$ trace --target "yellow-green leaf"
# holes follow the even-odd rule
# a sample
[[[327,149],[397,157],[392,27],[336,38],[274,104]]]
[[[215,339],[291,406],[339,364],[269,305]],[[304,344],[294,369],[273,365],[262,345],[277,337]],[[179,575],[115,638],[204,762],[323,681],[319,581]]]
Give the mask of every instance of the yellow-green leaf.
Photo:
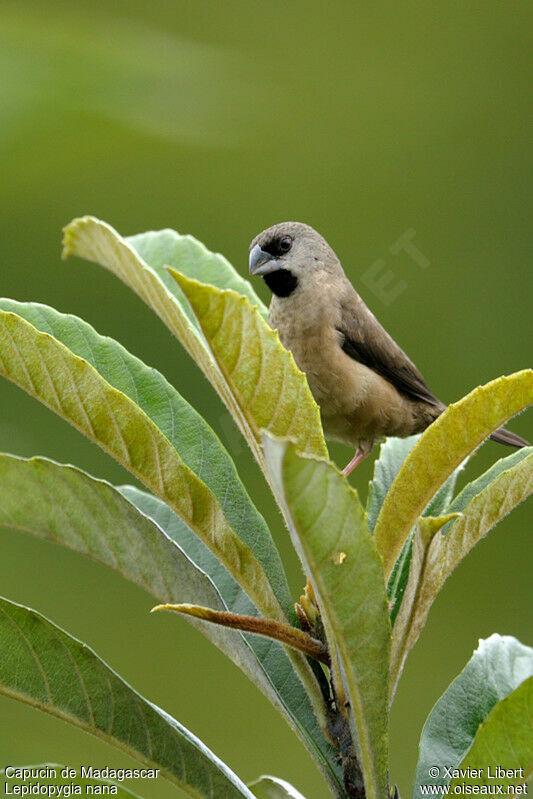
[[[502,461],[514,463],[510,468],[502,472],[473,497],[460,514],[451,514],[443,519],[446,523],[455,516],[460,517],[431,536],[421,536],[418,527],[413,540],[413,549],[407,586],[394,627],[391,660],[391,682],[394,689],[408,654],[416,642],[425,624],[430,609],[444,583],[459,563],[484,536],[505,516],[533,492],[533,448],[530,452],[525,458],[523,450]],[[450,510],[454,508],[455,503],[451,503]]]
[[[243,639],[254,653],[261,672],[255,670],[246,672],[284,716],[316,760],[333,792],[341,791],[342,773],[336,758],[336,753],[320,726],[322,714],[316,711],[316,701],[321,702],[321,696],[314,700],[306,692],[310,688],[307,680],[301,679],[298,664],[291,662],[284,647],[260,636],[243,635]],[[255,608],[246,595],[216,558],[161,500],[130,485],[119,489],[124,496],[164,530],[212,580],[226,605],[227,609],[240,614],[256,613]],[[239,649],[236,645],[231,652],[232,659],[238,663]]]
[[[490,434],[507,420],[533,403],[533,370],[525,370],[507,377],[502,377],[476,389],[460,401],[450,406],[423,434],[406,459],[391,487],[383,504],[375,526],[374,535],[377,547],[383,559],[385,574],[387,580],[406,540],[420,515],[444,482],[471,452],[477,448]]]
[[[390,644],[390,622],[381,562],[366,523],[364,511],[356,493],[337,469],[325,460],[301,456],[293,446],[265,435],[263,440],[267,465],[277,494],[281,499],[289,526],[292,541],[312,582],[327,636],[338,700],[342,707],[345,694],[359,762],[364,775],[367,799],[382,799],[387,793],[388,668]]]
[[[215,359],[256,441],[261,442],[261,431],[265,430],[274,436],[292,440],[299,452],[324,457],[328,456],[321,425],[319,409],[312,396],[304,374],[296,366],[293,356],[281,345],[277,332],[271,329],[247,299],[231,290],[221,290],[188,278],[173,269],[169,269],[189,301]]]
[[[129,399],[143,421],[146,416],[170,444],[185,466],[200,479],[214,496],[226,522],[258,560],[284,612],[290,615],[292,604],[282,565],[266,524],[247,496],[231,459],[207,424],[157,371],[148,367],[113,340],[99,335],[88,324],[73,316],[61,314],[46,306],[0,299],[0,309],[20,316],[40,332],[59,342],[70,354],[96,370],[104,385],[110,386],[125,402]],[[318,684],[306,659],[294,651],[286,651],[261,639],[255,638],[246,642],[255,654],[260,665],[260,683],[277,707],[281,707],[316,755],[328,778],[337,784],[339,771],[319,724],[323,716],[323,705]],[[242,562],[243,574],[238,559],[234,564],[233,579],[219,558],[216,534],[208,552],[204,546],[185,518],[176,516],[163,500],[130,487],[122,490],[130,501],[179,541],[186,551],[214,580],[230,609],[245,613],[272,616],[266,607],[257,609],[245,593],[246,561]],[[57,369],[65,371],[61,358],[51,358],[51,375]],[[242,661],[237,647],[233,647],[231,657]],[[133,427],[128,434],[135,437]]]
[[[257,459],[262,460],[260,448],[211,353],[196,319],[181,289],[165,268],[165,264],[177,268],[181,273],[224,288],[231,288],[248,297],[264,319],[267,312],[248,281],[244,280],[222,256],[208,251],[202,244],[189,236],[181,236],[170,230],[142,234],[124,239],[109,225],[93,217],[87,216],[72,221],[64,230],[64,243],[63,256],[76,255],[97,263],[114,273],[139,295],[157,314],[190,355],[216,390],[235,420]]]
[[[93,366],[48,333],[42,333],[11,310],[0,311],[0,372],[59,414],[115,458],[167,504],[213,553],[242,588],[262,615],[282,621],[287,620],[272,584],[283,586],[284,574],[273,569],[271,582],[258,558],[262,557],[270,572],[276,554],[268,532],[265,538],[255,526],[255,507],[251,516],[246,502],[234,502],[236,495],[228,491],[228,508],[224,509],[213,492],[183,461],[175,448],[157,425],[134,400],[105,380]],[[323,706],[317,681],[305,657],[288,648],[287,654],[308,694],[318,721],[323,719]],[[60,329],[70,322],[80,328],[71,338],[89,336],[94,346],[94,330],[74,317],[62,317]],[[133,395],[141,403],[144,392],[154,390],[141,383],[134,383]],[[124,361],[114,365],[120,371],[132,357],[122,349]],[[242,539],[235,531],[234,524],[241,528],[247,517],[250,523],[249,529],[241,529]],[[164,396],[155,395],[163,405],[170,388],[168,384]],[[41,307],[48,324],[50,310]],[[20,313],[30,312],[19,304]],[[228,472],[234,469],[228,457]]]
[[[441,517],[420,517],[410,541],[411,545],[407,583],[403,593],[399,611],[396,616],[392,632],[392,639],[390,673],[390,701],[392,702],[406,657],[410,648],[409,644],[414,645],[409,636],[411,631],[412,615],[416,612],[420,583],[426,564],[427,554],[433,540],[440,530],[460,514],[447,514]]]
[[[228,408],[263,469],[265,465],[260,444],[260,432],[263,427],[276,435],[285,435],[296,441],[303,451],[325,456],[327,451],[322,432],[318,408],[311,395],[305,378],[265,321],[267,311],[248,282],[241,277],[222,256],[210,252],[192,237],[180,236],[173,231],[142,234],[125,239],[107,224],[91,216],[73,220],[65,229],[63,257],[74,254],[96,262],[113,272],[135,291],[161,318],[202,370]],[[195,305],[201,298],[202,287],[232,305],[244,296],[249,301],[239,306],[229,320],[235,335],[242,335],[243,357],[230,381],[225,370],[236,352],[230,341],[221,349],[220,340],[229,330],[224,325],[216,342],[206,340],[204,326],[216,321],[201,315]],[[163,264],[179,270],[183,285],[172,279]],[[208,287],[188,278],[192,278],[214,285]],[[253,383],[260,377],[261,387]],[[240,327],[238,316],[244,316]]]
[[[150,418],[129,398],[114,388],[85,360],[77,356],[49,334],[42,333],[15,313],[0,310],[0,373],[48,406],[110,454],[172,508],[217,556],[248,594],[256,606],[266,615],[284,620],[284,615],[263,569],[250,549],[233,530],[211,490],[185,465],[172,445]]]

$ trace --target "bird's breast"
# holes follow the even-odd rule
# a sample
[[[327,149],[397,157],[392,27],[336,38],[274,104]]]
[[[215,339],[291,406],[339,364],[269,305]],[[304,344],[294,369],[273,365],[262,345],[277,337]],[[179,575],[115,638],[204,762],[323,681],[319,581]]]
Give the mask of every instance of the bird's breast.
[[[358,366],[354,362],[347,371],[345,358],[341,348],[340,335],[335,327],[335,321],[315,303],[309,302],[307,297],[303,296],[296,303],[292,297],[283,301],[273,298],[269,313],[269,324],[277,330],[283,346],[292,352],[297,365],[306,375],[312,393],[321,410],[323,417],[345,412],[357,405],[359,393],[364,392],[364,374],[357,376]]]
[[[418,418],[418,405],[399,393],[393,385],[375,371],[347,355],[342,349],[342,336],[336,328],[335,319],[326,314],[318,315],[316,305],[300,303],[296,309],[292,297],[285,300],[273,299],[269,313],[269,324],[277,329],[283,346],[292,352],[297,365],[306,375],[312,393],[320,409],[325,432],[328,437],[358,446],[363,442],[371,446],[372,441],[384,435],[397,435],[404,436],[425,428],[429,422]]]

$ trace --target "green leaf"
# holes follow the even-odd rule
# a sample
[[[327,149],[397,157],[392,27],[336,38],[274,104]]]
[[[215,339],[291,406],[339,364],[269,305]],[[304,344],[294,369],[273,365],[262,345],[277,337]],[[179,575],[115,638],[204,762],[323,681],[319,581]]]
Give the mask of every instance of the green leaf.
[[[223,374],[250,429],[256,442],[260,443],[263,429],[276,437],[284,437],[293,441],[300,452],[327,458],[327,450],[323,435],[318,407],[312,396],[305,376],[298,368],[291,353],[282,347],[277,331],[272,330],[246,298],[230,290],[223,290],[191,280],[173,269],[169,269],[190,303],[216,361]]]
[[[449,478],[445,481],[423,512],[423,516],[431,517],[435,518],[443,515],[451,511],[451,505],[453,498],[457,480],[460,473],[465,467],[468,457],[452,472]]]
[[[419,438],[418,434],[404,439],[398,438],[389,438],[380,446],[379,455],[374,464],[373,478],[369,484],[366,513],[368,525],[371,533],[374,529],[376,521],[388,491],[408,454]],[[391,574],[387,587],[387,594],[389,601],[391,624],[393,624],[397,615],[408,578],[412,542],[408,540],[405,544]]]
[[[425,624],[430,609],[444,583],[459,563],[484,536],[507,514],[533,492],[533,448],[529,447],[527,452],[515,453],[497,464],[489,471],[494,479],[488,483],[484,476],[474,483],[485,488],[465,506],[471,495],[470,490],[464,492],[449,508],[462,508],[463,512],[457,519],[446,524],[438,534],[423,540],[415,535],[409,578],[403,601],[394,627],[391,660],[391,673],[393,684],[397,682],[407,655],[416,642]],[[507,464],[512,468],[504,470]]]
[[[476,389],[460,401],[450,406],[423,434],[406,459],[387,495],[378,517],[374,532],[376,544],[383,559],[385,574],[387,581],[402,548],[417,520],[442,485],[469,455],[496,429],[512,416],[529,406],[533,401],[533,370],[525,370],[507,377],[502,377]]]
[[[507,471],[528,457],[533,453],[533,447],[529,446],[518,450],[507,456],[502,458],[495,463],[483,474],[475,480],[466,485],[449,506],[450,512],[463,512],[469,505],[473,499],[500,476],[503,472]],[[448,528],[444,531],[448,533]]]
[[[369,493],[367,505],[367,521],[371,530],[373,530],[384,500],[406,457],[420,438],[420,434],[403,439],[389,437],[381,447],[379,456],[374,465],[374,475],[369,487]],[[412,549],[412,536],[407,539],[395,564],[388,582],[387,590],[390,606],[391,623],[394,625],[408,580]],[[437,517],[445,513],[452,499],[459,473],[464,466],[463,462],[449,477],[423,512],[423,516]]]
[[[163,267],[164,263],[179,268],[183,274],[190,275],[223,288],[229,287],[246,296],[257,306],[262,317],[266,318],[266,310],[249,283],[241,278],[222,256],[211,254],[198,242],[189,237],[181,237],[171,231],[143,234],[127,239],[121,237],[112,227],[92,217],[83,217],[72,221],[64,230],[64,242],[63,257],[73,254],[102,265],[118,276],[154,310],[191,356],[218,393],[232,415],[258,460],[262,459],[260,448],[211,353],[189,304],[180,288]]]
[[[160,602],[196,602],[241,614],[257,614],[257,610],[244,592],[218,560],[193,532],[159,499],[131,486],[118,489],[71,466],[62,466],[42,458],[25,459],[0,454],[0,525],[23,531],[68,546],[118,571],[121,575],[144,588]],[[259,688],[287,719],[325,770],[337,774],[333,761],[333,752],[319,727],[307,694],[283,648],[261,639],[207,624],[195,623],[196,627],[228,656]]]
[[[201,602],[224,611],[226,606],[214,582],[183,550],[176,539],[171,540],[161,528],[120,494],[114,487],[71,466],[63,466],[42,458],[24,459],[0,453],[0,526],[22,531],[62,544],[112,568],[126,578],[142,587],[161,602]],[[205,625],[195,625],[252,679],[274,702],[270,682],[259,667],[248,645],[240,636]],[[255,609],[248,599],[245,607]],[[233,580],[239,594],[245,595]],[[196,538],[189,529],[189,537]]]
[[[260,430],[265,428],[277,435],[290,435],[307,451],[321,455],[327,454],[320,423],[319,411],[311,395],[305,378],[266,323],[266,310],[247,281],[243,280],[221,256],[215,256],[193,239],[179,236],[171,231],[139,235],[126,240],[109,226],[90,216],[72,221],[65,229],[64,256],[75,254],[101,264],[116,274],[138,293],[158,314],[195,360],[222,398],[251,447],[260,465],[264,466],[260,443]],[[212,325],[223,321],[212,314],[225,310],[218,304],[206,318],[199,304],[205,307],[206,291],[211,292],[209,299],[219,298],[228,308],[228,316],[215,341],[205,342],[205,326],[213,332]],[[227,367],[238,354],[232,335],[242,337],[243,352],[235,373],[228,376]],[[180,270],[171,269],[179,285],[162,269],[165,264]],[[196,280],[214,284],[210,287],[199,284]],[[264,381],[269,381],[266,390],[262,390]],[[283,382],[283,394],[278,397]],[[193,305],[193,315],[189,303]]]
[[[270,776],[262,776],[256,781],[252,783],[248,786],[257,799],[306,799],[303,795],[287,782],[283,780]]]
[[[420,787],[430,784],[443,786],[450,784],[451,776],[445,771],[459,767],[472,744],[481,726],[486,720],[493,708],[533,674],[533,649],[526,647],[514,638],[494,634],[485,640],[481,640],[471,659],[436,704],[425,722],[420,741],[419,756],[412,798],[417,799],[424,794]],[[436,779],[428,773],[431,766],[439,768],[441,772]],[[492,764],[499,764],[497,758]]]
[[[155,496],[133,486],[126,485],[117,488],[122,495],[145,515],[151,519],[179,548],[185,552],[188,558],[212,580],[224,602],[226,608],[237,613],[258,613],[254,605],[240,586],[211,551],[177,515],[161,500]]]
[[[26,363],[21,363],[14,347],[10,347],[7,337],[0,342],[0,370],[8,367],[3,345],[13,360],[11,378],[38,397],[94,440],[95,430],[91,420],[109,410],[103,431],[98,431],[96,442],[110,451],[107,435],[111,435],[111,453],[136,475],[124,444],[139,450],[137,471],[140,478],[156,493],[161,489],[159,480],[143,477],[148,458],[156,474],[160,471],[165,475],[165,490],[161,496],[170,507],[160,502],[156,522],[170,535],[167,523],[172,518],[172,530],[181,529],[180,547],[187,541],[187,554],[213,579],[228,608],[237,612],[255,614],[255,608],[240,589],[237,581],[244,584],[250,550],[241,544],[234,531],[252,548],[268,569],[280,600],[289,615],[292,611],[290,597],[282,566],[267,527],[244,491],[231,460],[209,427],[156,371],[148,368],[115,342],[100,336],[82,320],[61,314],[44,306],[14,303],[3,300],[0,306],[28,317],[28,321],[43,329],[43,335],[9,312],[4,315],[24,343]],[[275,644],[248,642],[260,662],[261,673],[237,645],[234,656],[238,663],[298,730],[331,780],[338,781],[339,770],[317,721],[323,712],[319,689],[307,661],[296,653],[286,654]],[[31,373],[42,374],[43,362],[56,382],[63,381],[74,401],[71,409],[58,402],[45,371],[37,387]],[[263,572],[257,584],[259,590],[266,581],[267,604],[257,604],[262,614],[282,621],[286,618],[273,603],[272,592]],[[233,566],[224,558],[220,548],[238,542]],[[189,491],[189,482],[195,491],[199,488],[197,511],[184,501]],[[124,494],[151,517],[153,512],[139,505],[140,492],[131,489]],[[71,372],[77,375],[74,387],[88,385],[79,391],[84,404],[72,393]],[[207,559],[197,535],[214,551]],[[189,468],[199,473],[212,493],[190,472]],[[165,461],[157,465],[158,450],[165,452]],[[118,422],[114,419],[115,404],[120,414]],[[147,501],[153,511],[156,498]],[[250,594],[257,593],[252,582]],[[182,518],[181,526],[173,512]],[[234,526],[227,536],[230,521]],[[218,555],[228,569],[218,562]],[[310,695],[309,700],[302,681]]]
[[[244,639],[253,651],[272,688],[265,691],[264,682],[251,677],[281,712],[316,760],[326,779],[336,792],[342,792],[342,774],[336,759],[336,753],[324,736],[308,696],[294,667],[281,646],[271,641],[257,636],[245,635]],[[161,500],[130,485],[119,488],[120,492],[161,527],[213,581],[229,611],[241,614],[252,614],[257,612],[247,596],[211,552]]]
[[[420,437],[416,435],[405,438],[388,438],[380,446],[379,455],[374,464],[373,478],[369,484],[369,490],[367,502],[367,521],[369,528],[373,531],[382,506],[389,490],[405,459]]]
[[[53,786],[62,791],[62,796],[69,796],[73,786],[80,786],[82,794],[87,794],[88,785],[99,795],[112,795],[117,796],[121,799],[127,799],[133,797],[139,799],[138,795],[131,792],[122,783],[112,779],[99,779],[81,776],[81,770],[54,763],[46,763],[27,766],[15,766],[10,768],[10,776],[6,778],[5,769],[0,770],[0,776],[11,794],[23,795],[22,791],[37,783],[44,788],[48,788],[48,795],[58,795],[58,793],[52,794],[49,786]],[[11,776],[20,771],[21,769],[21,777]],[[115,771],[109,767],[110,772]],[[145,781],[144,785],[151,783]],[[16,772],[11,770],[16,768]]]
[[[383,503],[388,492],[407,456],[418,441],[422,435],[414,435],[404,439],[396,438],[389,438],[381,445],[378,459],[375,461],[373,478],[369,486],[369,494],[367,504],[367,521],[372,532],[373,531]],[[464,466],[463,462],[449,477],[423,512],[423,515],[436,517],[444,513],[452,500],[458,475]]]
[[[407,584],[409,575],[413,542],[411,536],[406,542],[403,547],[399,557],[395,564],[387,586],[387,595],[389,600],[389,604],[391,624],[394,625],[400,608]]]
[[[161,769],[161,775],[170,780],[192,797],[214,799],[221,797],[252,797],[251,793],[235,774],[200,741],[177,721],[138,694],[87,647],[34,611],[0,598],[0,693],[19,700],[70,723],[126,752],[149,767]]]
[[[460,781],[468,784],[513,786],[525,784],[533,773],[533,677],[529,677],[517,688],[495,706],[480,726],[468,753],[460,765],[460,769],[474,769],[483,770],[483,777],[479,779],[466,778]],[[459,782],[455,779],[452,783],[452,789]]]
[[[268,311],[250,283],[240,275],[222,254],[210,252],[205,245],[190,235],[182,235],[171,229],[142,233],[124,238],[108,224],[92,216],[84,216],[73,220],[64,228],[63,259],[75,255],[103,266],[118,276],[140,296],[150,307],[155,301],[149,295],[149,288],[156,288],[158,295],[163,296],[157,288],[155,277],[183,308],[194,326],[196,323],[182,292],[168,273],[166,266],[174,267],[187,276],[223,289],[229,288],[249,298],[266,320]]]
[[[396,598],[401,603],[394,606],[394,621],[390,665],[390,702],[392,703],[408,652],[418,638],[411,638],[413,626],[413,619],[420,609],[418,591],[426,563],[427,554],[435,537],[452,519],[456,518],[456,514],[448,514],[440,517],[421,517],[418,521],[414,531],[402,551],[406,555],[402,563],[402,556],[397,563],[401,571],[398,577],[398,592]]]
[[[0,372],[52,409],[110,454],[172,508],[215,554],[247,592],[254,603],[266,615],[284,619],[278,600],[264,569],[268,571],[287,611],[290,606],[290,597],[278,555],[266,526],[246,495],[229,457],[207,425],[157,372],[145,366],[114,341],[98,336],[90,326],[75,317],[63,315],[47,307],[2,300],[0,304]],[[198,477],[191,467],[195,467],[208,484]],[[181,458],[182,447],[190,465]],[[239,524],[238,534],[231,523]]]
[[[387,709],[390,624],[381,563],[365,520],[365,515],[356,493],[337,469],[328,462],[298,455],[294,446],[264,436],[264,446],[267,465],[278,496],[282,498],[290,525],[291,539],[313,584],[328,640],[338,700],[342,707],[342,695],[345,690],[360,765],[364,775],[367,799],[380,799],[387,794]]]
[[[154,270],[170,292],[183,301],[184,296],[174,280],[169,276],[167,266],[173,267],[186,276],[222,289],[230,289],[248,298],[266,321],[268,311],[253,288],[250,282],[242,277],[223,255],[209,251],[205,245],[190,235],[181,235],[170,229],[160,231],[144,233],[128,237],[124,240],[134,249],[139,257]]]

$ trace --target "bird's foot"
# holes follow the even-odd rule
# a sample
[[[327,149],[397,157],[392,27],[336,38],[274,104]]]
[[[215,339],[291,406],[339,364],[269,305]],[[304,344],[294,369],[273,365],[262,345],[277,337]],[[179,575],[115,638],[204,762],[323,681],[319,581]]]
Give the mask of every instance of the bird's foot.
[[[359,448],[358,448],[353,458],[341,472],[347,477],[356,467],[368,454],[364,452]]]

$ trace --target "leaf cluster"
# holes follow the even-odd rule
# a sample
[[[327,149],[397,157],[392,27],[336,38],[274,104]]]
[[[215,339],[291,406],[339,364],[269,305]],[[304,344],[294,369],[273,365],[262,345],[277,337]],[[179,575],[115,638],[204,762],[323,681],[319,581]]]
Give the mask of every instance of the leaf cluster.
[[[309,583],[296,607],[269,527],[249,497],[230,456],[207,423],[164,377],[82,320],[39,304],[0,300],[0,372],[83,433],[125,467],[145,487],[114,486],[75,468],[45,459],[0,455],[0,524],[51,540],[93,557],[149,591],[160,607],[179,612],[242,670],[282,714],[318,764],[334,797],[380,799],[390,796],[388,717],[402,670],[444,582],[473,546],[533,490],[533,447],[504,458],[456,495],[456,479],[467,458],[497,427],[533,402],[533,371],[526,370],[478,388],[449,408],[422,436],[384,442],[376,463],[366,506],[329,458],[317,408],[303,375],[266,322],[266,309],[251,287],[222,256],[209,251],[197,240],[168,230],[125,238],[97,218],[83,217],[65,228],[64,255],[76,255],[110,269],[149,305],[197,363],[225,405],[252,450],[278,505]],[[54,715],[161,769],[161,774],[193,797],[304,798],[282,779],[267,776],[248,786],[174,718],[142,697],[85,645],[32,610],[3,599],[0,603],[0,692]],[[511,638],[491,636],[478,650],[432,711],[423,729],[413,797],[428,783],[428,765],[484,767],[497,751],[502,767],[532,769],[533,651]]]

